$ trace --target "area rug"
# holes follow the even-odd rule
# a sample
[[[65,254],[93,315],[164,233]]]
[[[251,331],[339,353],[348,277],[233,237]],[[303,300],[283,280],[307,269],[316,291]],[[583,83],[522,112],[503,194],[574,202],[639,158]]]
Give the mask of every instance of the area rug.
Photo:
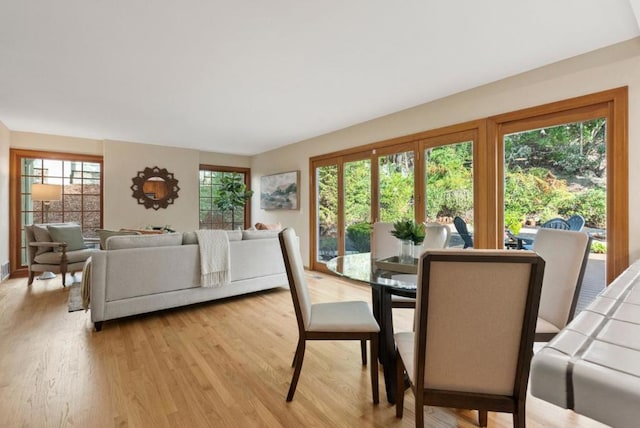
[[[68,300],[68,312],[80,311],[84,309],[82,305],[81,284],[76,283],[68,287],[68,291],[69,295]]]

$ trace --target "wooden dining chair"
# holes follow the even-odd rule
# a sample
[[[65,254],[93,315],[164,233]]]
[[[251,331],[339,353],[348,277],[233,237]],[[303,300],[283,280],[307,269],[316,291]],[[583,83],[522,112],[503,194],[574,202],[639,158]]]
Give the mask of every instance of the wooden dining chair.
[[[525,427],[525,404],[530,363],[545,262],[541,257],[530,251],[492,250],[443,250],[423,252],[419,261],[415,332],[399,333],[395,335],[397,347],[397,373],[396,416],[402,418],[404,402],[404,375],[406,370],[415,398],[415,427],[424,427],[424,405],[448,407],[479,410],[479,426],[487,426],[487,411],[512,413],[515,427]]]
[[[372,243],[371,254],[373,259],[378,260],[396,256],[399,254],[400,241],[390,233],[395,229],[393,223],[383,222],[374,222],[372,230]]]
[[[573,319],[590,253],[591,239],[586,233],[582,232],[542,228],[538,232],[532,249],[546,260],[546,266],[542,289],[542,294],[539,313],[537,321],[535,340],[539,342],[549,341]]]
[[[359,340],[361,344],[362,364],[367,365],[366,348],[366,341],[370,341],[370,371],[373,399],[374,404],[379,403],[378,371],[378,336],[380,329],[368,304],[363,301],[347,301],[312,304],[305,277],[305,273],[297,239],[294,229],[286,228],[278,234],[291,293],[298,326],[299,338],[293,361],[294,371],[287,397],[287,401],[292,401],[301,371],[307,340]]]

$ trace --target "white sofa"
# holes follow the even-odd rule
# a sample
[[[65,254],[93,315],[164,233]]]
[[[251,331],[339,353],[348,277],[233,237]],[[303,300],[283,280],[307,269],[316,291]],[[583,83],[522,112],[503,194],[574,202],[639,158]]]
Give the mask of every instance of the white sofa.
[[[200,256],[195,233],[156,235],[113,236],[107,239],[105,250],[93,252],[89,276],[91,319],[97,331],[101,330],[103,321],[149,312],[244,294],[277,287],[289,287],[277,233],[272,231],[229,231],[230,261],[230,283],[219,287],[207,288],[201,287]]]

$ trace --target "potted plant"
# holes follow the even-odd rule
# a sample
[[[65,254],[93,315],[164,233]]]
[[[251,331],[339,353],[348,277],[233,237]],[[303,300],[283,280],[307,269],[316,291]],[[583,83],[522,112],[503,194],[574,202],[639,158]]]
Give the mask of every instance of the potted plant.
[[[414,246],[418,246],[421,245],[425,237],[425,229],[424,224],[415,222],[414,220],[402,220],[396,222],[393,224],[394,228],[391,232],[392,235],[402,241],[400,253],[400,262],[409,262],[413,260],[414,256]]]
[[[222,212],[231,211],[232,225],[232,229],[235,229],[235,209],[240,208],[245,206],[247,200],[250,199],[254,192],[247,189],[242,176],[239,174],[234,173],[229,175],[225,174],[220,179],[219,185],[213,197],[213,204]]]

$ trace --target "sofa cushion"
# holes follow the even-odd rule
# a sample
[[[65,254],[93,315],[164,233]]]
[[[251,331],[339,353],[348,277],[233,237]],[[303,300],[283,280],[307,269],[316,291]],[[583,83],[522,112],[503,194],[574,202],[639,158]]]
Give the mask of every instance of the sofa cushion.
[[[184,232],[183,234],[182,245],[193,245],[198,244],[197,236],[195,232]],[[229,241],[238,241],[242,240],[242,231],[238,230],[228,230],[227,233]]]
[[[74,251],[84,249],[85,247],[81,229],[79,225],[70,224],[68,225],[48,225],[47,228],[52,240],[55,242],[67,242],[67,251]]]
[[[34,234],[34,238],[36,242],[52,242],[51,236],[50,236],[49,232],[46,227],[40,226],[34,224],[32,228],[33,234]],[[53,249],[53,247],[37,247],[36,251],[36,255],[42,254],[47,252],[51,252]]]
[[[266,239],[277,238],[279,232],[274,230],[257,230],[253,231],[249,230],[242,230],[242,240],[261,239]]]
[[[100,241],[100,248],[105,250],[106,246],[106,241],[109,237],[113,236],[134,235],[138,235],[141,233],[137,231],[131,231],[121,230],[117,231],[113,230],[97,229],[96,231],[98,234]]]
[[[181,233],[166,233],[168,234],[151,235],[112,236],[105,241],[106,250],[114,250],[136,248],[138,248],[172,246],[181,246],[183,237]]]

